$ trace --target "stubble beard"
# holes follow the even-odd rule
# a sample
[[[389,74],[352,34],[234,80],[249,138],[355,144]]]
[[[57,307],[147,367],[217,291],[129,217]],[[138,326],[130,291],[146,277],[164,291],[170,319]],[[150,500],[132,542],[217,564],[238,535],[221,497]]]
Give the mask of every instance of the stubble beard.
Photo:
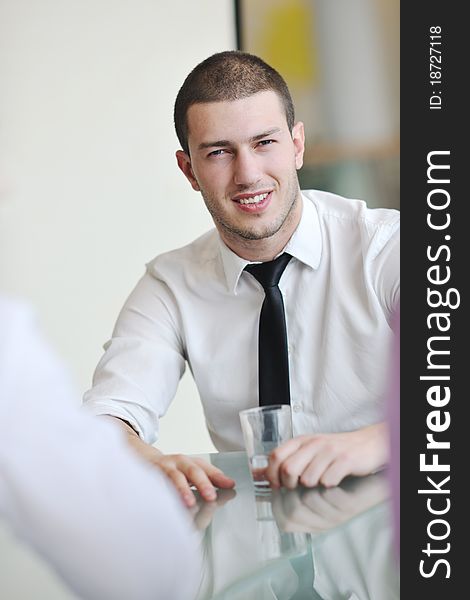
[[[269,224],[263,229],[255,228],[257,227],[245,228],[237,227],[235,223],[230,222],[226,215],[215,200],[206,191],[201,188],[201,193],[205,203],[216,225],[221,227],[226,235],[232,238],[246,240],[261,240],[269,238],[273,236],[277,233],[288,223],[296,205],[300,193],[296,170],[289,179],[286,195],[288,200],[282,212],[275,221]],[[253,217],[260,217],[263,215],[253,215]]]

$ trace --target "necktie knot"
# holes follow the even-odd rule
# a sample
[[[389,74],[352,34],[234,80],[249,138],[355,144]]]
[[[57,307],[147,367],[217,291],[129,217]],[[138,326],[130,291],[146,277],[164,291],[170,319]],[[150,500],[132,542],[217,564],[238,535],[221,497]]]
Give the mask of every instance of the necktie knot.
[[[273,287],[278,286],[281,277],[287,265],[292,257],[288,253],[284,253],[274,260],[257,264],[250,264],[245,267],[245,270],[252,274],[262,286],[265,290]]]

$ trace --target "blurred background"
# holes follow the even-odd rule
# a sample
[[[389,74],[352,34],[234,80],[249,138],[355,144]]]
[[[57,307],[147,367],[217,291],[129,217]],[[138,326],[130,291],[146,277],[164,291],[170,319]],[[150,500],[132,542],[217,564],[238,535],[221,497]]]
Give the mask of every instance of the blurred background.
[[[278,69],[287,80],[295,100],[298,118],[305,122],[308,142],[304,169],[300,173],[302,188],[315,187],[366,200],[370,206],[399,206],[399,0],[205,0],[167,3],[147,0],[0,0],[0,290],[29,300],[35,305],[42,328],[70,367],[81,393],[90,386],[92,374],[121,306],[153,256],[190,242],[213,225],[202,201],[179,172],[174,155],[178,147],[172,121],[173,101],[187,73],[199,62],[214,52],[238,47],[260,55]],[[196,389],[187,373],[161,428],[161,450],[197,453],[212,451]]]
[[[305,123],[307,144],[304,165],[299,175],[301,187],[325,189],[345,196],[363,199],[372,207],[399,207],[399,0],[237,0],[238,44],[240,48],[262,57],[285,77],[293,96],[297,119]]]

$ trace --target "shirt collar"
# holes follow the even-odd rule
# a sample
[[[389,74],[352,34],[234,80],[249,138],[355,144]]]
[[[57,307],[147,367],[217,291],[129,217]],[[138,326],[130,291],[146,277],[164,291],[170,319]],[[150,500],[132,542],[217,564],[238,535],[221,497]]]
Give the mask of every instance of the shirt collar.
[[[302,199],[303,205],[301,219],[297,228],[294,232],[283,251],[288,253],[301,262],[313,269],[317,269],[320,263],[322,247],[320,224],[317,210],[313,202],[302,194]],[[244,269],[250,262],[240,257],[227,247],[219,235],[218,237],[219,247],[228,290],[231,293],[236,294],[236,290],[239,279]]]
[[[313,201],[302,194],[303,206],[302,214],[300,222],[283,251],[287,252],[300,261],[313,269],[317,269],[320,263],[322,248],[322,241],[320,223],[316,206]]]

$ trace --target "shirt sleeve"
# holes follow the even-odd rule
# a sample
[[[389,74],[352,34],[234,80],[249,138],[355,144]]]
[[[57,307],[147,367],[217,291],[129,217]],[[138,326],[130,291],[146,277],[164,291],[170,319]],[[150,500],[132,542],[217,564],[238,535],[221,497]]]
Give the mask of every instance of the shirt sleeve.
[[[9,319],[7,336],[3,326],[0,344],[0,512],[18,536],[27,541],[54,569],[80,597],[101,600],[172,598],[183,600],[192,597],[198,565],[197,539],[190,524],[188,514],[163,476],[128,450],[121,430],[110,422],[95,418],[83,411],[68,387],[68,378],[62,366],[44,340],[35,332],[27,314],[14,323]]]
[[[397,305],[400,299],[400,234],[399,221],[398,218],[390,223],[384,223],[376,229],[372,242],[370,250],[370,273],[374,290],[390,325]]]
[[[182,328],[181,319],[174,296],[166,284],[147,272],[127,300],[119,316],[111,339],[105,346],[105,352],[94,373],[92,388],[85,394],[84,403],[95,414],[108,414],[128,421],[146,442],[153,443],[158,437],[159,418],[164,415],[176,392],[177,387],[185,369],[185,352],[181,334]]]

